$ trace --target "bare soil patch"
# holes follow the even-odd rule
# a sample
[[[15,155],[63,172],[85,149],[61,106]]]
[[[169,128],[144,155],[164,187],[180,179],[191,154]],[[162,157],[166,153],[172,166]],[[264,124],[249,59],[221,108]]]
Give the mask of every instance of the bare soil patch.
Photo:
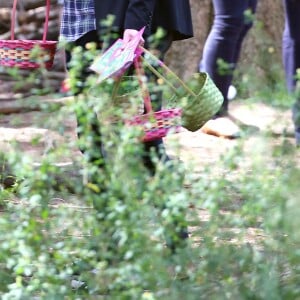
[[[74,116],[66,116],[63,121],[64,129],[63,135],[55,126],[49,126],[49,120],[55,120],[58,112],[46,113],[42,111],[25,111],[16,113],[1,115],[0,120],[0,148],[9,151],[12,143],[16,143],[17,147],[23,152],[33,157],[35,161],[39,161],[40,158],[47,153],[51,147],[71,141],[75,141],[76,137],[75,128],[76,124]],[[251,152],[261,146],[266,149],[280,143],[285,139],[294,145],[293,131],[293,127],[291,119],[291,114],[289,110],[281,110],[262,103],[249,104],[241,101],[232,101],[230,111],[233,116],[243,124],[245,124],[257,127],[260,130],[245,132],[243,139],[245,152]],[[165,139],[168,153],[173,156],[178,157],[185,163],[191,163],[197,169],[201,169],[208,164],[213,165],[221,156],[240,143],[240,139],[231,140],[212,136],[202,133],[201,130],[194,132],[190,132],[184,129],[180,133],[170,136]],[[179,142],[180,147],[180,151],[175,150],[173,146],[174,142]],[[72,155],[81,155],[74,146],[71,150]],[[55,98],[53,102],[58,101]]]

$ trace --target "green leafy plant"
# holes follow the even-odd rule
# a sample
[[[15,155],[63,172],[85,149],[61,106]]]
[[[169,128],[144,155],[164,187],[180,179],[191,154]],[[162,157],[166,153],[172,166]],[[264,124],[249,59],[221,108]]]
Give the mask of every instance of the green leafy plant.
[[[163,164],[158,158],[156,153],[151,153],[151,158],[156,168],[156,173],[150,172],[143,164],[144,149],[140,141],[141,130],[124,125],[124,118],[131,116],[111,104],[111,96],[116,84],[112,79],[98,86],[95,75],[91,75],[85,83],[81,81],[76,70],[80,70],[84,55],[91,60],[97,51],[92,47],[90,52],[84,53],[77,48],[70,75],[71,85],[74,91],[82,90],[81,94],[62,106],[50,107],[51,117],[44,125],[65,135],[67,131],[63,124],[74,112],[81,113],[80,138],[75,143],[73,138],[51,147],[46,151],[37,164],[31,156],[23,154],[17,146],[0,160],[1,168],[6,163],[17,180],[12,190],[1,187],[0,250],[0,294],[2,299],[279,299],[296,299],[300,297],[299,282],[299,185],[299,171],[296,150],[285,140],[273,147],[269,147],[267,137],[263,136],[251,153],[244,150],[245,140],[242,139],[216,162],[207,164],[199,171],[187,162],[181,163],[176,158]],[[103,166],[90,124],[96,114],[100,125],[103,144],[107,154]],[[135,80],[125,81],[120,91],[126,91],[129,103],[134,106],[139,97]],[[171,144],[174,153],[179,156],[182,150],[178,143]],[[187,227],[190,233],[188,241],[179,237]],[[77,149],[84,146],[88,149],[83,156]],[[68,166],[62,167],[57,163],[68,160]],[[35,138],[34,145],[39,145],[39,139]]]

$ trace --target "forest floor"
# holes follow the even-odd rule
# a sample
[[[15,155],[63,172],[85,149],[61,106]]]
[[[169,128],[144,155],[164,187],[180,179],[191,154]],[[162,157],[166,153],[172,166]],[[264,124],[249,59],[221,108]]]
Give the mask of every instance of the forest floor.
[[[295,144],[290,110],[284,110],[259,102],[251,103],[244,101],[235,100],[230,103],[230,113],[235,118],[247,129],[240,139],[225,139],[205,134],[200,131],[192,132],[183,129],[180,133],[168,136],[165,140],[167,151],[170,156],[183,162],[187,167],[192,166],[196,176],[203,174],[203,170],[208,167],[210,171],[210,177],[217,173],[222,174],[226,171],[220,162],[225,155],[238,146],[242,148],[242,168],[249,168],[253,154],[257,153],[268,163],[272,163],[272,153],[277,146],[279,147],[284,143],[293,150]],[[76,139],[75,128],[76,123],[74,116],[68,115],[58,119],[57,112],[31,111],[0,115],[0,150],[8,152],[15,149],[31,157],[37,163],[56,145],[67,143]],[[71,157],[82,154],[72,145],[70,157],[66,157],[57,163],[64,167],[73,169]],[[250,228],[247,237],[247,242],[255,242],[260,235],[257,228]],[[296,162],[300,161],[300,151],[292,151]],[[200,210],[198,215],[202,219],[207,218],[207,212]],[[64,123],[65,131],[63,135],[59,131],[60,124]],[[229,175],[234,178],[239,175],[238,170]],[[173,147],[175,141],[178,147]]]
[[[191,163],[197,169],[208,165],[213,166],[219,159],[223,155],[243,141],[243,148],[246,154],[261,147],[264,151],[268,151],[269,147],[282,143],[283,139],[292,145],[294,144],[293,129],[290,111],[279,109],[263,103],[249,103],[246,101],[233,100],[230,104],[230,114],[239,121],[246,130],[241,139],[228,139],[220,138],[205,134],[200,131],[192,132],[183,129],[180,133],[166,137],[165,142],[168,153],[172,156],[176,156],[185,163]],[[30,111],[0,115],[0,149],[6,151],[10,151],[12,142],[22,152],[31,156],[38,162],[45,153],[55,145],[76,139],[75,128],[75,120],[73,116],[67,116],[62,120],[55,121],[58,112],[51,113],[40,111]],[[64,122],[65,131],[62,136],[58,131],[58,123]],[[172,145],[174,140],[179,142],[180,146],[180,151],[175,153]],[[75,148],[71,150],[76,155],[81,155]],[[68,163],[67,159],[61,163]]]

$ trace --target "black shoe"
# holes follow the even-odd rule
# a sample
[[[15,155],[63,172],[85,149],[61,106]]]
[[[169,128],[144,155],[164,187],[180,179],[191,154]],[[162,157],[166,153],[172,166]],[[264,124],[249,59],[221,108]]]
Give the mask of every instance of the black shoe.
[[[171,251],[172,254],[175,254],[177,250],[186,246],[187,239],[189,238],[189,235],[187,227],[181,227],[176,235],[176,237],[175,238],[171,238],[171,240],[167,241],[167,246]],[[176,224],[175,225],[176,227]]]
[[[1,178],[1,180],[0,184],[2,184],[4,189],[8,189],[13,187],[16,184],[17,180],[16,176],[15,176],[11,174],[7,174]]]
[[[163,143],[162,139],[158,139],[158,140],[148,142],[144,142],[144,153],[142,158],[143,160],[144,166],[149,170],[150,174],[154,175],[156,170],[156,166],[151,157],[151,151],[153,151],[157,155],[158,159],[164,163],[165,163],[171,160],[167,154]]]

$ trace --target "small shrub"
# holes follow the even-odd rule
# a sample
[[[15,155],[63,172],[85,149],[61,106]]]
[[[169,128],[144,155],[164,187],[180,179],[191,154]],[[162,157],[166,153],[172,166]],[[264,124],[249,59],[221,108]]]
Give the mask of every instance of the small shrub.
[[[296,152],[285,143],[272,147],[267,146],[267,137],[250,154],[244,150],[244,140],[216,162],[197,172],[190,166],[174,160],[163,164],[153,152],[151,156],[157,171],[151,174],[143,164],[143,147],[139,141],[140,131],[123,125],[123,112],[109,105],[114,82],[109,81],[93,90],[93,98],[89,93],[91,87],[95,87],[96,78],[92,75],[85,84],[84,93],[55,113],[54,123],[48,125],[64,133],[64,127],[56,121],[63,120],[75,111],[82,112],[81,136],[76,146],[87,147],[86,154],[74,156],[74,141],[48,149],[38,166],[17,148],[6,156],[13,174],[19,179],[13,190],[5,190],[1,187],[1,203],[5,203],[0,220],[0,293],[2,299],[210,299],[296,299],[300,297],[299,282],[299,196],[299,171]],[[107,154],[103,166],[89,123],[96,113],[100,116],[102,140]],[[74,168],[72,172],[57,166],[57,162],[66,157],[72,161]],[[178,238],[187,226],[191,232],[188,241]],[[77,80],[75,71],[70,75],[74,89],[83,83]],[[80,68],[81,52],[76,49],[78,56],[74,62],[74,70]],[[135,103],[135,93],[128,99]]]

